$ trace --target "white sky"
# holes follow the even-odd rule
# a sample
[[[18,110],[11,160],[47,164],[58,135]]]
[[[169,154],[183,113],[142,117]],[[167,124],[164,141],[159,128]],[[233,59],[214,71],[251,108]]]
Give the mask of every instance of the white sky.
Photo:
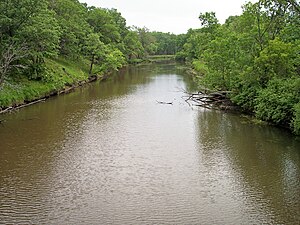
[[[212,11],[216,12],[217,17],[221,23],[224,23],[227,18],[232,15],[240,15],[242,11],[241,7],[244,3],[249,1],[253,2],[257,2],[257,0],[227,0],[229,1],[221,0],[78,0],[81,2],[85,2],[90,6],[94,6],[104,8],[114,8],[118,10],[126,20],[128,26],[134,25],[140,27],[146,27],[153,31],[157,31],[168,32],[177,34],[186,33],[189,28],[200,28],[200,22],[198,18],[200,13],[208,12]]]

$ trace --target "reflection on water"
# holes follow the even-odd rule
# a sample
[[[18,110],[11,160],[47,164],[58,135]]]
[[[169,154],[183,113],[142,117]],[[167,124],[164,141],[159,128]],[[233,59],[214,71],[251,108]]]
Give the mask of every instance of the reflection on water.
[[[105,82],[92,84],[74,92],[22,110],[17,113],[2,116],[5,122],[0,128],[0,223],[7,224],[260,224],[264,223],[285,224],[297,224],[300,220],[300,142],[284,131],[269,127],[263,127],[251,124],[239,116],[199,109],[192,109],[182,99],[181,89],[193,89],[190,77],[184,74],[183,70],[173,64],[165,65],[127,68]],[[174,105],[160,105],[156,101],[172,101]]]
[[[277,129],[273,127],[263,127],[249,123],[246,118],[242,119],[236,115],[225,114],[218,112],[201,112],[198,116],[199,145],[199,149],[208,149],[205,151],[201,151],[201,154],[209,164],[212,170],[216,170],[220,169],[220,164],[224,163],[228,168],[222,172],[232,171],[234,180],[234,184],[242,184],[242,187],[238,187],[239,191],[244,190],[241,194],[242,199],[249,201],[255,208],[251,209],[252,212],[256,211],[260,214],[256,216],[264,215],[268,217],[260,221],[264,221],[279,224],[297,224],[300,218],[300,171],[299,142],[292,138],[285,131]]]

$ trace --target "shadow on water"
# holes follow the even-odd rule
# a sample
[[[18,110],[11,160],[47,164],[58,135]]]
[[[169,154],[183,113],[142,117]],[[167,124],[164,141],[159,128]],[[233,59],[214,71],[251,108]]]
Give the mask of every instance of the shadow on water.
[[[268,220],[277,224],[293,224],[300,220],[300,142],[284,130],[268,126],[261,126],[253,124],[238,115],[224,113],[212,111],[199,112],[197,124],[199,149],[203,149],[200,154],[204,162],[211,162],[206,165],[213,171],[217,169],[221,160],[237,174],[234,175],[236,182],[242,184],[239,188],[246,192],[243,195],[248,197],[255,205],[262,208],[253,210],[262,210],[265,214],[269,214]]]

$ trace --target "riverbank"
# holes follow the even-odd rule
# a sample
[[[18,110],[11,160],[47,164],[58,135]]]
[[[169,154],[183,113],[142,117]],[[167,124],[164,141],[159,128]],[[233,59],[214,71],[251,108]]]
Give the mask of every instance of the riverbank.
[[[87,60],[81,59],[74,61],[61,58],[55,59],[47,59],[45,63],[45,78],[41,80],[31,80],[23,76],[13,79],[8,79],[2,87],[0,91],[0,114],[16,109],[22,108],[45,100],[50,97],[70,92],[74,89],[85,84],[99,79],[103,79],[104,74],[97,74],[90,77],[88,73],[89,67],[89,63]]]
[[[237,103],[236,99],[236,95],[233,91],[229,91],[209,90],[203,81],[204,77],[203,73],[202,68],[197,68],[197,66],[191,64],[187,64],[188,68],[187,72],[192,76],[195,83],[199,85],[198,89],[198,93],[190,93],[189,101],[192,101],[198,105],[198,106],[211,109],[215,109],[223,111],[227,111],[232,113],[236,113],[244,115],[246,117],[254,124],[264,125],[277,127],[285,130],[299,137],[300,133],[299,128],[296,126],[298,122],[295,118],[288,122],[286,121],[279,123],[277,123],[272,120],[267,120],[259,117],[258,113],[256,108],[252,109],[243,107]]]
[[[71,92],[74,89],[83,85],[100,79],[100,80],[105,78],[105,74],[111,73],[108,71],[90,76],[89,73],[90,61],[83,59],[79,59],[74,61],[59,57],[55,59],[47,59],[45,63],[45,77],[41,80],[31,80],[23,76],[13,79],[8,79],[0,90],[0,114],[15,110],[38,103],[42,102],[51,97],[54,96]],[[128,62],[131,64],[138,64],[140,65],[152,63],[167,63],[171,61],[175,61],[175,55],[158,55],[156,56],[150,56],[144,59],[141,59],[135,62]]]

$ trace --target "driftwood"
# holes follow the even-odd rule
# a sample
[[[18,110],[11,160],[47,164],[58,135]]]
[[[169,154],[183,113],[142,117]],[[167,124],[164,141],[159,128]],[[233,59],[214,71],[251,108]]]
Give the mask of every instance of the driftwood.
[[[42,99],[40,99],[26,104],[22,105],[19,106],[15,108],[16,110],[29,106],[37,103],[42,102],[46,100],[46,98]]]
[[[187,95],[183,97],[187,103],[191,106],[197,106],[209,109],[211,109],[232,110],[234,107],[233,103],[230,101],[227,95],[232,92],[226,91],[212,91],[208,89],[203,88],[203,89],[199,91],[196,93],[190,93],[184,90],[183,91]]]
[[[0,110],[0,114],[5,113],[13,109],[13,107],[9,107],[5,109],[1,111]]]
[[[42,102],[46,100],[46,98],[42,98],[44,99],[41,99],[31,102],[20,105],[16,107],[9,107],[1,111],[0,110],[0,114],[2,114],[12,110],[16,110],[32,105],[37,103]]]
[[[157,101],[158,104],[166,104],[173,105],[173,102],[167,102]]]

